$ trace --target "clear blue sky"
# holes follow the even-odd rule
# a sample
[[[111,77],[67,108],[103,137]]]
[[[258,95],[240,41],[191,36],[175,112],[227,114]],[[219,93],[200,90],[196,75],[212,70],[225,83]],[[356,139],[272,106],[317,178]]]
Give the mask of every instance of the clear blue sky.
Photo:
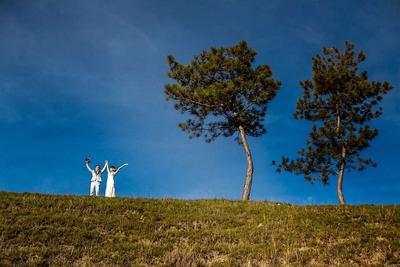
[[[367,54],[367,60],[363,66],[373,79],[390,81],[395,88],[384,101],[384,115],[373,124],[380,129],[380,134],[365,153],[374,158],[379,164],[379,168],[347,174],[344,181],[344,192],[347,202],[355,204],[362,203],[387,204],[400,203],[400,105],[400,1],[245,1],[233,0],[165,1],[161,0],[131,1],[13,1],[1,0],[0,5],[0,191],[23,191],[56,194],[88,194],[90,175],[84,167],[84,157],[90,155],[95,163],[101,163],[106,159],[116,165],[128,162],[129,166],[116,177],[117,195],[128,196],[189,198],[223,198],[240,199],[246,166],[243,149],[231,139],[220,139],[211,144],[206,144],[203,139],[191,140],[176,126],[183,118],[164,100],[163,85],[168,82],[166,56],[171,53],[181,62],[188,63],[192,56],[209,47],[230,46],[244,39],[258,52],[256,64],[269,64],[283,85],[270,107],[266,120],[267,134],[257,139],[249,139],[255,162],[255,170],[252,194],[252,199],[279,201],[301,204],[312,203],[336,203],[336,178],[327,186],[306,183],[301,177],[290,174],[277,174],[271,164],[271,160],[279,159],[281,155],[292,155],[304,145],[311,124],[291,119],[295,103],[301,92],[297,81],[311,77],[311,58],[325,46],[343,48],[345,39],[353,42]]]

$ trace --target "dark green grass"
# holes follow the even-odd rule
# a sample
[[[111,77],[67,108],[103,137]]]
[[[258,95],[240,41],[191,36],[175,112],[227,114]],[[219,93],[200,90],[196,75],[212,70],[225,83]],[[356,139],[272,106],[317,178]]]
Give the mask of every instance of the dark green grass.
[[[245,202],[221,200],[199,200],[191,201],[167,199],[117,198],[113,199],[71,196],[57,196],[33,194],[0,193],[0,266],[18,265],[83,266],[107,266],[111,265],[130,266],[284,266],[380,266],[385,265],[400,266],[400,206],[297,206],[264,202]]]

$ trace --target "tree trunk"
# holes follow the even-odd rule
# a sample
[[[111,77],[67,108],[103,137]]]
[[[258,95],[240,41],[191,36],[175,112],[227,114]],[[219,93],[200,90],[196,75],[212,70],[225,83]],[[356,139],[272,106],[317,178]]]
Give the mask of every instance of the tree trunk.
[[[250,194],[252,183],[253,174],[254,170],[253,166],[253,162],[250,150],[248,143],[246,139],[246,135],[243,127],[239,125],[239,131],[242,143],[245,151],[247,162],[247,167],[246,174],[245,183],[242,196],[242,200],[249,200],[250,198]]]
[[[346,165],[346,149],[344,145],[342,143],[341,159],[340,157],[341,162],[338,175],[337,190],[338,197],[340,205],[345,205],[346,203],[343,194],[342,189],[344,173]],[[341,129],[341,119],[339,111],[339,105],[336,105],[337,115],[337,131],[338,139],[341,139],[341,135],[340,131]]]
[[[346,150],[344,146],[342,147],[341,162],[341,163],[338,175],[337,192],[339,200],[340,205],[345,205],[346,203],[343,195],[342,188],[344,173],[346,165]]]

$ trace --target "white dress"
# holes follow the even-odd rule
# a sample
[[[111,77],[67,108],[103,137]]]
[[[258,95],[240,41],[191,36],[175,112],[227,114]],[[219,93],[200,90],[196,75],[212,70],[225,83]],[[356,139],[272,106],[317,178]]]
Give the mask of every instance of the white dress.
[[[118,173],[120,169],[128,165],[128,164],[125,163],[117,169],[114,173],[110,172],[108,165],[107,163],[107,166],[108,174],[106,186],[105,197],[116,197],[115,188],[115,184],[114,179],[115,177]]]
[[[108,172],[108,174],[106,186],[105,197],[114,197],[116,196],[115,191],[115,185],[114,180],[115,174],[110,172]]]

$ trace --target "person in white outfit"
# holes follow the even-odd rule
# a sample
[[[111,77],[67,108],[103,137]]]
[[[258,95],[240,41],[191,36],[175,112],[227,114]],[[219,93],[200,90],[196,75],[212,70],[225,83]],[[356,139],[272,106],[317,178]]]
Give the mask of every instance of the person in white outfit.
[[[108,173],[107,181],[106,186],[105,197],[116,197],[115,188],[115,184],[114,179],[115,177],[122,168],[128,165],[127,163],[124,164],[117,169],[113,166],[108,167],[108,161],[106,161],[106,165]]]
[[[107,163],[106,165],[106,162],[104,166],[101,170],[99,165],[96,165],[94,169],[91,169],[89,165],[90,163],[90,159],[88,158],[86,158],[85,163],[86,161],[86,166],[89,172],[91,172],[92,175],[90,187],[90,196],[97,195],[95,196],[99,196],[100,185],[102,181],[101,174],[105,171]]]

